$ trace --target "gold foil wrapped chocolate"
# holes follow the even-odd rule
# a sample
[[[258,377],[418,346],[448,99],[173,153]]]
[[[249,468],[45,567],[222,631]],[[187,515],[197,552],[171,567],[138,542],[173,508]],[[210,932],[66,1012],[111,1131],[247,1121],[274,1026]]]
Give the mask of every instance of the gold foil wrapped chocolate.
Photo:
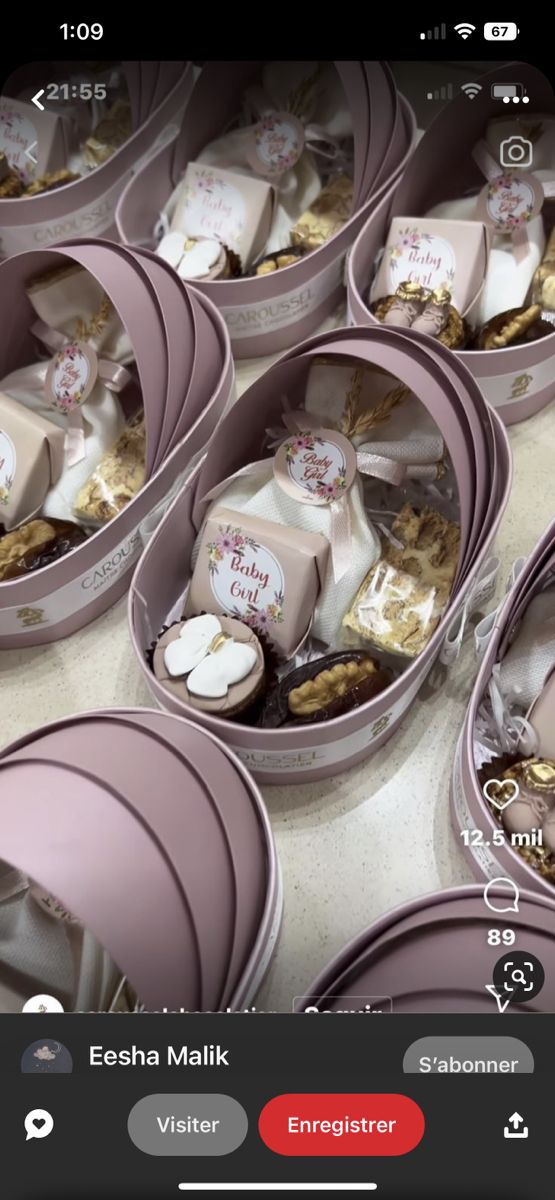
[[[85,143],[84,151],[87,162],[93,167],[100,165],[109,159],[128,139],[132,133],[131,110],[129,103],[119,98],[97,125]]]
[[[144,418],[140,415],[124,429],[115,445],[105,453],[89,480],[79,492],[75,505],[75,513],[84,522],[94,524],[105,524],[119,514],[129,501],[135,497],[143,485],[145,477],[145,453],[146,447]]]
[[[503,772],[503,779],[514,780],[524,787],[538,793],[550,794],[555,797],[555,762],[545,759],[533,758],[517,762]]]
[[[466,323],[454,306],[449,305],[446,322],[440,332],[433,335],[440,343],[451,349],[462,349],[467,341],[468,333]],[[399,285],[396,294],[383,297],[370,305],[370,310],[377,319],[383,322],[391,308],[398,302],[398,298],[405,299],[402,289],[406,289],[406,299],[410,301],[412,297],[411,288],[415,294],[419,294],[422,290],[419,284],[404,283]]]
[[[341,230],[351,215],[353,196],[353,183],[346,175],[339,175],[328,182],[314,202],[298,220],[291,231],[291,240],[293,244],[302,246],[308,252],[320,247]]]
[[[302,246],[294,246],[266,255],[255,267],[253,273],[258,276],[269,274],[298,262],[304,253]]]
[[[531,758],[510,762],[510,756],[504,755],[495,758],[478,772],[478,777],[482,787],[489,781],[488,792],[484,794],[491,812],[498,824],[504,828],[513,848],[531,868],[537,871],[540,876],[555,884],[555,762],[547,759]],[[519,793],[500,811],[494,802],[502,802],[510,799],[510,795],[503,790],[509,782],[518,784]],[[528,832],[530,836],[534,830],[536,837],[521,837]],[[539,830],[543,836],[538,837]]]
[[[542,319],[540,304],[534,304],[508,310],[495,316],[480,329],[473,344],[473,349],[490,350],[501,349],[509,346],[520,345],[540,339],[553,332],[553,326],[548,322]]]
[[[532,286],[531,300],[533,304],[539,305],[541,309],[551,312],[555,312],[555,227],[549,236],[543,258],[534,275]]]

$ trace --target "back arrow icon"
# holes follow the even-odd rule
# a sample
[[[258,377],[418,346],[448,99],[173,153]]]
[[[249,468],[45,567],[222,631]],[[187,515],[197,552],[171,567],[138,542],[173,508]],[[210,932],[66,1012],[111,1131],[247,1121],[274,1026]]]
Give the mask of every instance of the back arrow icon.
[[[38,160],[33,154],[32,152],[38,144],[36,139],[24,152],[25,156],[28,157],[33,164],[36,164]]]
[[[499,994],[494,984],[489,984],[484,987],[495,999],[500,1013],[504,1013],[511,1001],[511,995]]]
[[[40,97],[45,93],[45,89],[40,89],[34,96],[31,101],[39,110],[44,111],[44,105],[40,103]]]

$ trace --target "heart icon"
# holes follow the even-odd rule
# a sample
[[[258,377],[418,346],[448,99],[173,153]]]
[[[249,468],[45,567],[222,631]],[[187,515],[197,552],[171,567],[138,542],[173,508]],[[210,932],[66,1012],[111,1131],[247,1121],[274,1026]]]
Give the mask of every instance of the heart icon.
[[[520,793],[519,785],[516,780],[508,779],[504,780],[490,779],[483,787],[483,793],[489,803],[501,812],[505,810],[508,806],[516,800]],[[489,788],[495,786],[501,790],[501,796],[496,797],[490,794]]]
[[[43,1118],[35,1118],[33,1122],[33,1126],[38,1130],[42,1129],[46,1125],[46,1120]]]

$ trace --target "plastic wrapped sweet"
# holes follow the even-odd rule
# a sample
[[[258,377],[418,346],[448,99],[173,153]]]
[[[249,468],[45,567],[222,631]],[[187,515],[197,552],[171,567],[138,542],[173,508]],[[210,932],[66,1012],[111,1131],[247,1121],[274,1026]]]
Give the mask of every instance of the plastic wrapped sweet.
[[[459,551],[460,527],[428,507],[419,513],[406,504],[391,526],[391,541],[386,540],[382,550],[382,557],[366,577],[343,619],[343,625],[365,641],[385,651],[415,657],[426,647],[442,615],[454,580]]]
[[[104,454],[90,478],[77,495],[74,510],[77,517],[87,523],[95,525],[104,524],[120,513],[129,501],[137,495],[145,481],[146,439],[144,417],[140,415],[125,427],[114,446]]]

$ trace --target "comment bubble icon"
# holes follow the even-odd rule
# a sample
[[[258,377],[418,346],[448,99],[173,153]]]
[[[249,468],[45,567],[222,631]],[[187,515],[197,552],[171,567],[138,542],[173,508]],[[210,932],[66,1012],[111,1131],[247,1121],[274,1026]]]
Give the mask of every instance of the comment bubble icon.
[[[511,912],[519,913],[519,901],[520,895],[518,887],[513,880],[503,877],[498,877],[488,882],[484,889],[484,902],[490,910],[496,913],[502,914]]]

